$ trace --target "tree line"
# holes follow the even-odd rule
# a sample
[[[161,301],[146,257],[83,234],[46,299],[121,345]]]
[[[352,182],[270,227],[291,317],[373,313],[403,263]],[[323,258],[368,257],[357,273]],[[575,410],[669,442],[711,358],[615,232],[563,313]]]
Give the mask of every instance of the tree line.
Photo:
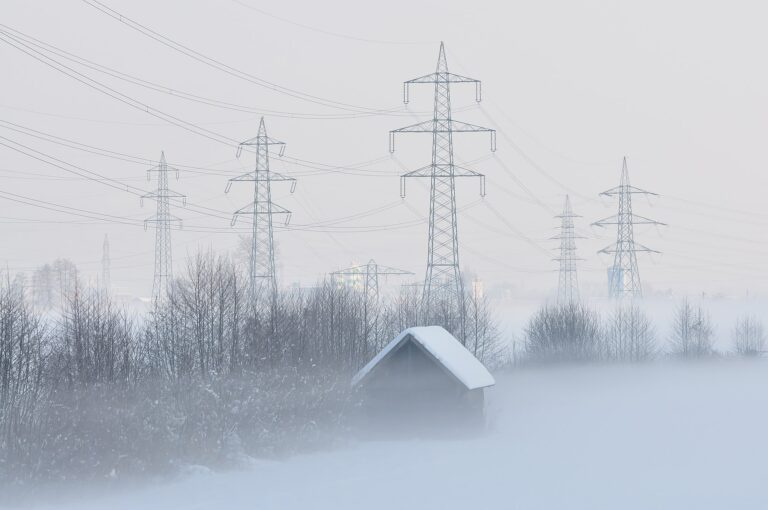
[[[581,303],[554,306],[546,305],[537,311],[529,320],[524,333],[524,351],[518,360],[536,363],[547,362],[567,362],[602,361],[635,362],[649,361],[661,356],[668,356],[681,359],[691,359],[715,356],[719,354],[714,347],[715,341],[715,330],[710,316],[702,306],[693,304],[684,298],[674,312],[666,350],[661,346],[653,323],[637,304],[618,304],[605,318],[595,310]],[[762,322],[756,316],[745,315],[736,320],[730,335],[734,353],[741,356],[753,357],[762,355],[765,349],[766,337]]]
[[[333,433],[345,427],[344,417],[356,404],[349,377],[402,330],[422,323],[418,289],[407,289],[380,303],[366,303],[362,291],[326,279],[310,289],[280,291],[274,301],[254,293],[240,265],[227,256],[206,252],[191,257],[165,297],[147,315],[132,315],[103,289],[82,286],[75,267],[61,260],[34,273],[31,289],[22,278],[0,282],[0,480],[60,479],[70,477],[115,477],[175,470],[181,465],[238,462],[245,456],[262,456],[326,445],[339,437]],[[492,365],[502,359],[502,351],[487,303],[481,298],[467,296],[461,321],[449,309],[435,319],[453,333],[475,356]]]

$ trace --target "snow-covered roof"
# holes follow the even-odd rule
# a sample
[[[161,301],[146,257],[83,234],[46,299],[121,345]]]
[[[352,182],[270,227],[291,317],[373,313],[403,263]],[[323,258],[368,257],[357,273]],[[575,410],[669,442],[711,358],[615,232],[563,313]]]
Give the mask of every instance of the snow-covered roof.
[[[438,326],[428,326],[426,327],[414,327],[404,330],[354,376],[352,383],[354,387],[370,374],[373,369],[389,356],[395,352],[411,338],[422,346],[436,361],[440,363],[458,380],[469,390],[495,385],[494,378],[482,363],[469,352],[458,340],[442,327]]]

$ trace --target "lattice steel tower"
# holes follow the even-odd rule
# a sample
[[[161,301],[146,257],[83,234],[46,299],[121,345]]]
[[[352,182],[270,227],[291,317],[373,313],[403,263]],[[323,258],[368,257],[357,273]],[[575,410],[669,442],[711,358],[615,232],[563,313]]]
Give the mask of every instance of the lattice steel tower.
[[[105,233],[103,244],[103,250],[101,263],[102,267],[101,288],[107,294],[109,294],[111,290],[111,281],[110,268],[111,264],[110,259],[110,249],[108,235]]]
[[[576,261],[581,260],[575,256],[576,248],[575,239],[582,238],[575,234],[574,218],[581,217],[573,213],[569,196],[566,195],[565,202],[562,214],[555,217],[561,219],[560,231],[559,235],[552,238],[560,241],[559,252],[559,258],[553,259],[559,263],[559,273],[557,303],[562,306],[567,305],[574,304],[579,301],[579,288],[578,283]]]
[[[495,151],[496,139],[494,130],[462,122],[452,119],[450,89],[450,83],[475,83],[476,102],[481,100],[481,85],[478,80],[450,73],[446,61],[444,46],[441,41],[436,72],[404,82],[404,102],[408,104],[410,84],[430,84],[434,86],[434,111],[432,119],[390,132],[390,151],[394,153],[394,138],[396,133],[432,133],[432,164],[405,174],[401,177],[401,196],[405,197],[405,179],[413,177],[430,178],[430,200],[428,254],[427,268],[422,298],[422,312],[428,320],[437,305],[448,306],[463,318],[464,289],[460,272],[455,187],[455,177],[480,177],[481,196],[485,194],[485,181],[483,175],[475,171],[459,167],[454,164],[453,143],[453,132],[489,132],[491,136],[491,150]]]
[[[142,205],[144,197],[155,200],[157,207],[156,214],[145,220],[144,224],[145,230],[150,222],[155,224],[155,258],[152,302],[156,305],[163,302],[167,298],[169,283],[172,279],[172,258],[171,235],[171,225],[176,222],[181,228],[181,219],[171,214],[170,209],[170,199],[181,199],[185,205],[186,196],[168,189],[168,174],[169,168],[166,162],[164,152],[162,152],[159,164],[147,171],[147,177],[149,181],[153,172],[157,173],[157,190],[146,194],[142,198]],[[178,180],[178,169],[170,169],[174,171]]]
[[[364,321],[366,329],[364,337],[369,338],[377,333],[379,294],[379,277],[393,275],[412,275],[413,273],[408,271],[379,265],[372,258],[367,264],[348,268],[332,272],[332,277],[360,278],[362,281],[362,288],[364,299]],[[361,282],[353,280],[353,284],[358,284]]]
[[[241,181],[254,182],[252,203],[236,211],[233,216],[232,225],[234,226],[239,215],[252,215],[252,239],[249,263],[250,289],[253,299],[257,300],[265,292],[269,293],[271,305],[275,304],[277,293],[274,246],[273,215],[286,214],[286,225],[290,219],[290,211],[272,202],[271,185],[272,181],[291,181],[290,193],[294,192],[296,184],[295,179],[271,171],[269,167],[269,146],[280,145],[279,156],[283,155],[285,146],[283,142],[268,137],[263,116],[262,116],[257,137],[242,142],[238,147],[237,156],[240,156],[243,146],[255,146],[256,163],[254,171],[229,180],[225,192],[229,191],[232,183]]]
[[[600,194],[604,196],[618,196],[618,214],[592,224],[601,227],[609,225],[617,225],[617,243],[603,249],[599,253],[615,254],[613,264],[608,270],[608,276],[609,296],[617,299],[630,299],[642,297],[642,289],[636,254],[640,252],[660,253],[634,242],[634,225],[644,224],[657,225],[666,225],[660,222],[634,214],[632,208],[632,195],[650,195],[657,196],[657,194],[640,189],[630,185],[626,157],[623,158],[620,185]]]
[[[363,291],[366,298],[366,306],[379,304],[379,276],[400,275],[412,275],[413,273],[408,271],[379,265],[372,258],[367,264],[348,268],[336,271],[330,274],[335,277],[343,276],[350,277],[361,277],[363,284]]]

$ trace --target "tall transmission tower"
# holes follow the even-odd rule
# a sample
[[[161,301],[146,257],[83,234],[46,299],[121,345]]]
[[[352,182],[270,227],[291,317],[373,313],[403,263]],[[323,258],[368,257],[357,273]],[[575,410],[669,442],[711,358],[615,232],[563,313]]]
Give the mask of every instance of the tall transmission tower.
[[[559,252],[559,258],[553,259],[559,263],[559,272],[557,302],[561,306],[574,304],[579,301],[579,288],[578,283],[576,261],[581,260],[575,256],[576,250],[575,238],[582,238],[575,234],[574,218],[581,217],[573,213],[569,196],[566,195],[565,202],[562,214],[555,217],[560,218],[561,222],[559,235],[552,238],[560,241]]]
[[[364,320],[366,327],[365,337],[367,338],[376,333],[378,317],[377,310],[380,297],[379,290],[379,277],[393,275],[412,275],[413,273],[408,271],[379,265],[372,258],[367,264],[348,268],[332,272],[331,274],[333,278],[344,277],[360,278],[362,280],[364,300]]]
[[[657,225],[666,225],[660,222],[634,214],[632,208],[632,195],[650,195],[657,196],[657,194],[640,189],[630,185],[626,157],[623,157],[621,177],[619,186],[601,193],[600,195],[609,197],[618,196],[618,214],[592,224],[601,227],[609,225],[617,225],[617,239],[616,243],[603,249],[599,253],[614,254],[613,264],[608,270],[608,278],[609,296],[618,299],[630,299],[642,297],[642,289],[636,254],[640,252],[660,253],[634,242],[634,226],[642,224]]]
[[[156,214],[146,219],[144,224],[145,230],[150,222],[155,225],[155,257],[152,301],[154,305],[161,303],[167,298],[169,283],[172,279],[172,258],[171,235],[171,225],[176,222],[181,227],[181,219],[171,214],[170,209],[170,199],[181,199],[183,204],[186,204],[186,197],[182,194],[168,189],[168,175],[169,169],[163,151],[161,155],[159,164],[147,171],[147,177],[150,181],[152,173],[157,173],[157,190],[142,196],[142,205],[144,197],[155,200],[157,208]],[[177,180],[179,173],[177,169],[170,169],[175,171]]]
[[[229,192],[233,182],[254,182],[253,197],[252,203],[236,211],[233,216],[232,225],[234,226],[239,215],[252,215],[252,237],[249,264],[250,288],[254,301],[265,292],[269,292],[270,302],[274,306],[277,295],[274,244],[273,215],[286,214],[286,226],[290,219],[290,211],[272,202],[271,185],[272,181],[291,181],[290,193],[295,192],[296,180],[271,171],[269,167],[269,146],[280,145],[279,156],[283,155],[285,146],[283,142],[272,139],[267,134],[264,120],[262,116],[257,137],[241,142],[236,155],[240,157],[243,146],[255,146],[256,161],[255,170],[229,180],[225,192]]]
[[[485,196],[485,176],[472,170],[454,165],[453,134],[457,132],[489,132],[491,136],[491,152],[496,150],[496,139],[495,130],[453,120],[451,112],[450,84],[455,83],[470,83],[475,85],[475,100],[481,102],[481,84],[479,80],[449,73],[443,43],[441,43],[435,72],[404,82],[404,102],[408,104],[410,84],[430,84],[434,86],[434,110],[432,119],[395,130],[390,132],[390,152],[394,152],[395,133],[432,133],[432,160],[430,164],[401,176],[401,196],[405,197],[405,183],[407,178],[430,178],[430,203],[427,268],[422,298],[422,313],[428,321],[438,304],[456,312],[463,321],[464,290],[460,272],[459,259],[455,181],[456,177],[480,177],[480,195]]]
[[[111,290],[111,274],[110,249],[108,235],[105,234],[103,242],[103,249],[101,265],[102,265],[102,270],[101,287],[105,294],[109,294]]]

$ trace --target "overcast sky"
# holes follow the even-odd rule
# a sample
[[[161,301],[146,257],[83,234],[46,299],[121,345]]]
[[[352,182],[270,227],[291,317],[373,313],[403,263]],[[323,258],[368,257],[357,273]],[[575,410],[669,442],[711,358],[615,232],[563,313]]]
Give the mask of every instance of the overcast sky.
[[[455,159],[487,175],[488,196],[479,202],[479,182],[458,181],[461,262],[487,283],[514,284],[521,292],[544,294],[556,285],[553,236],[565,193],[571,194],[579,228],[580,280],[592,295],[604,293],[608,258],[595,253],[615,239],[615,231],[590,228],[589,223],[615,213],[616,204],[596,195],[618,184],[622,156],[627,155],[633,185],[659,193],[659,198],[636,200],[634,212],[670,224],[667,228],[638,227],[635,240],[664,254],[639,258],[645,290],[742,295],[768,292],[768,273],[760,262],[768,255],[765,140],[768,133],[767,7],[764,2],[645,1],[409,2],[208,0],[155,2],[104,0],[104,4],[174,41],[274,85],[259,85],[217,70],[158,43],[79,0],[43,1],[3,0],[1,30],[14,29],[64,51],[158,85],[238,106],[244,112],[198,103],[127,82],[45,53],[119,93],[226,139],[243,140],[256,136],[260,110],[264,110],[270,136],[287,142],[286,159],[273,158],[272,169],[298,178],[296,193],[277,183],[273,193],[275,202],[293,211],[292,227],[276,232],[281,283],[310,284],[327,272],[371,259],[422,275],[426,263],[428,196],[424,183],[410,182],[406,199],[400,200],[398,174],[428,164],[431,152],[429,135],[402,135],[393,159],[388,152],[388,131],[429,117],[433,90],[413,89],[408,111],[402,105],[402,81],[434,71],[440,39],[445,41],[450,70],[482,80],[484,101],[477,106],[471,86],[452,87],[454,118],[498,129],[498,151],[491,156],[486,135],[456,134]],[[250,202],[251,187],[239,183],[225,196],[226,180],[253,167],[252,154],[236,159],[233,145],[194,134],[91,88],[0,40],[3,73],[0,88],[0,141],[45,159],[48,155],[149,192],[145,163],[97,155],[13,131],[8,122],[102,149],[156,161],[161,151],[182,170],[171,188],[187,195],[191,206],[173,211],[184,220],[184,230],[173,232],[174,260],[179,273],[188,255],[208,246],[222,252],[236,248],[239,234],[228,226],[230,213]],[[72,259],[91,279],[99,273],[103,235],[110,236],[113,286],[120,293],[148,296],[152,283],[154,234],[144,231],[140,220],[152,214],[155,205],[101,179],[86,179],[0,145],[0,258],[15,271],[27,271],[61,256]],[[65,213],[59,206],[81,209],[88,218]]]

